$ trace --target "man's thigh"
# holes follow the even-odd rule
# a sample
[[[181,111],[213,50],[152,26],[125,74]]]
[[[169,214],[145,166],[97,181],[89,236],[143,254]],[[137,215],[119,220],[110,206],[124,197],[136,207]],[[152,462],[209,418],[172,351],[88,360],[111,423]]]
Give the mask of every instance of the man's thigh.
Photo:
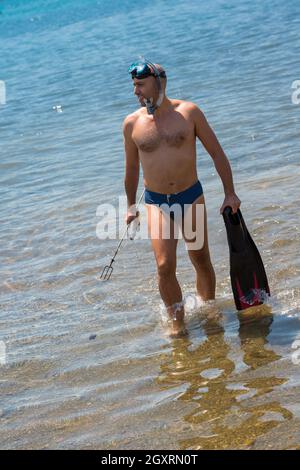
[[[199,198],[198,197],[185,212],[183,221],[182,232],[186,245],[186,247],[191,257],[193,254],[193,252],[197,252],[206,251],[208,248],[207,218],[204,195],[202,194]]]
[[[173,220],[158,207],[152,204],[146,204],[148,220],[148,231],[157,263],[168,262],[176,266],[176,250],[178,242],[178,238],[180,233],[177,224],[175,224]]]

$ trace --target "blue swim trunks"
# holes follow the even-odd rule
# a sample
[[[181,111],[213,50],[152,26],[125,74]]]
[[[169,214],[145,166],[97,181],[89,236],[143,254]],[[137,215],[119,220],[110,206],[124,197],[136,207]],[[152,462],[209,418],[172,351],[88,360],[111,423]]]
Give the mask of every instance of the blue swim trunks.
[[[170,217],[174,220],[173,208],[176,212],[176,205],[180,206],[179,208],[183,216],[185,211],[193,202],[203,194],[203,189],[201,184],[199,180],[197,182],[187,189],[181,192],[169,194],[163,194],[151,191],[147,189],[145,191],[145,204],[152,204],[156,205],[166,212],[170,213]]]

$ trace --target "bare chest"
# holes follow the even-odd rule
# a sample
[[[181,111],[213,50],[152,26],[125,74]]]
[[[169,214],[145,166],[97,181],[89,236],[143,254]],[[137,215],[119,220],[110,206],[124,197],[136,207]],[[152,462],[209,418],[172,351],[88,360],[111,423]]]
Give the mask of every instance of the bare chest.
[[[139,149],[144,152],[153,152],[163,145],[167,145],[168,147],[181,148],[187,141],[193,137],[193,126],[187,120],[182,117],[177,117],[164,121],[145,119],[140,122],[136,127],[133,134],[133,137]]]

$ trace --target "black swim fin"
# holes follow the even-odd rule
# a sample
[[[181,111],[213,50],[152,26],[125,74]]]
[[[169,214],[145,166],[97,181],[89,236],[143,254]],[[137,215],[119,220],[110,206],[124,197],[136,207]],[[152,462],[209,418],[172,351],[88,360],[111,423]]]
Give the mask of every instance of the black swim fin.
[[[248,231],[240,210],[238,209],[237,213],[233,214],[231,207],[227,206],[223,212],[223,216],[227,233],[227,237],[229,246],[230,260],[230,272],[232,289],[237,310],[242,310],[254,306],[262,304],[270,294],[270,291],[264,266],[258,250]]]

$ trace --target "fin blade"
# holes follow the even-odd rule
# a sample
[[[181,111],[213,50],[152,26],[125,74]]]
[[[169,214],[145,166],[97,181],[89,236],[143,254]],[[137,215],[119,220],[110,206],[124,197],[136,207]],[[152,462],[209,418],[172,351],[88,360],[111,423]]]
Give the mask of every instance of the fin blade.
[[[237,310],[241,310],[264,303],[270,294],[269,284],[261,256],[246,226],[240,210],[237,211],[237,214],[231,214],[231,208],[226,208],[223,214],[226,229],[230,255],[230,270],[231,282],[235,303]]]

